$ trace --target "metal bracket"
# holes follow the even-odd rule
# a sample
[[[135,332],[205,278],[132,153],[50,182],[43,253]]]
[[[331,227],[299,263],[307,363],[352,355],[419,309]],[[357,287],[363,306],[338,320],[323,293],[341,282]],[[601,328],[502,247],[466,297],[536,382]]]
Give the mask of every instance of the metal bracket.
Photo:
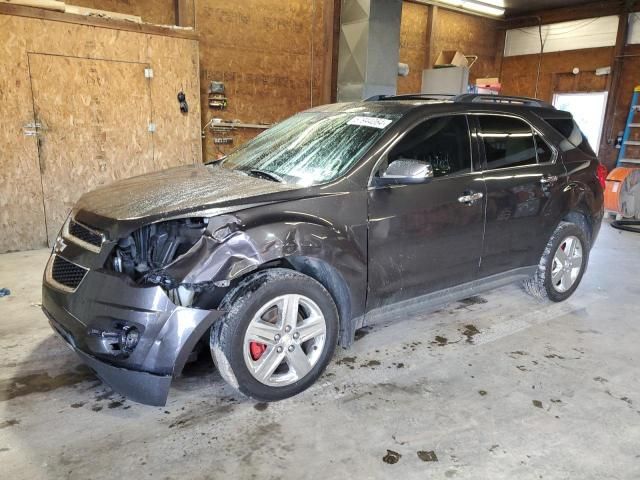
[[[23,126],[23,132],[25,136],[38,136],[41,132],[42,131],[46,131],[46,127],[45,127],[39,122],[30,122]]]

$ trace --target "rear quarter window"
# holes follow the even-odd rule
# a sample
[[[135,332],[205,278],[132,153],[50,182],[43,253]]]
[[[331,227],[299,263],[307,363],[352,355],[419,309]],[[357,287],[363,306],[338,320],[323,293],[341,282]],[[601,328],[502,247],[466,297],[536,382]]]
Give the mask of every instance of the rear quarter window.
[[[568,141],[569,145],[561,145],[561,148],[566,151],[573,148],[577,148],[587,155],[595,157],[596,156],[589,144],[587,139],[581,131],[579,127],[572,118],[544,118],[545,121]]]

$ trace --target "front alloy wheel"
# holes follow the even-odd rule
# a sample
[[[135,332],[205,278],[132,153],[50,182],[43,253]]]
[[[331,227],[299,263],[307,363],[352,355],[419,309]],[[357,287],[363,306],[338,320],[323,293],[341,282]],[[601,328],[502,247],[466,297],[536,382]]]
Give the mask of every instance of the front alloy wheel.
[[[319,282],[296,271],[278,268],[261,271],[249,276],[227,294],[220,307],[227,312],[212,330],[210,347],[215,364],[222,377],[232,386],[247,396],[263,401],[280,400],[300,393],[314,383],[329,362],[335,349],[338,333],[338,315],[336,306],[330,294]]]
[[[326,341],[326,324],[324,316],[316,303],[305,295],[287,294],[269,301],[258,310],[251,320],[245,334],[243,351],[245,363],[251,374],[261,383],[275,387],[293,384],[306,376],[319,361]]]

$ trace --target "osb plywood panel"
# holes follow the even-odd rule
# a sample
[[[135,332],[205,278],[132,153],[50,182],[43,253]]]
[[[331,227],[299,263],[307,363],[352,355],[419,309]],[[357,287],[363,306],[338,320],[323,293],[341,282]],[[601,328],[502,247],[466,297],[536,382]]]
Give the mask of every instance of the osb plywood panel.
[[[199,163],[202,159],[201,136],[201,118],[198,73],[198,45],[195,41],[155,36],[148,36],[148,56],[153,60],[154,78],[150,84],[153,101],[153,118],[156,125],[156,131],[153,136],[154,148],[154,168],[159,169],[186,163]],[[188,114],[181,113],[177,95],[180,91],[184,91],[189,108]]]
[[[23,23],[27,46],[27,51],[41,53],[80,57],[136,62],[144,62],[148,60],[146,49],[146,38],[144,34],[119,30],[114,30],[36,19],[17,17],[11,17],[17,22]],[[47,31],[47,36],[41,33]]]
[[[538,98],[552,102],[555,78],[559,75],[572,73],[574,66],[585,72],[593,72],[597,68],[609,65],[611,60],[612,47],[578,50],[543,54],[540,71],[540,78],[538,86]],[[513,95],[534,96],[539,55],[523,55],[503,58],[501,77],[504,95]],[[591,82],[586,83],[576,83],[576,88],[590,86]],[[565,89],[564,84],[559,86]]]
[[[475,78],[499,76],[499,56],[501,33],[498,29],[499,23],[493,20],[447,10],[440,8],[437,13],[435,24],[435,32],[432,42],[434,62],[441,50],[458,50],[468,55],[478,55],[478,59],[470,71],[470,81],[474,82]],[[426,5],[404,2],[402,11],[400,61],[409,65],[410,73],[408,77],[398,77],[398,94],[418,92],[421,90],[422,70],[433,66],[425,64],[429,45],[427,34],[429,10]]]
[[[607,76],[603,75],[596,75],[594,71],[580,71],[578,74],[566,73],[555,74],[553,78],[553,92],[556,93],[586,92],[605,91],[607,86]]]
[[[67,0],[67,4],[96,9],[110,11],[138,16],[142,18],[144,22],[166,25],[171,25],[175,24],[175,4],[174,0]]]
[[[330,2],[326,0],[248,0],[233,3],[220,0],[200,0],[196,5],[196,20],[200,35],[200,69],[203,124],[213,117],[252,123],[274,123],[311,106],[323,103],[321,81],[324,71],[327,39],[322,26],[327,14]],[[222,111],[208,109],[207,88],[211,80],[224,81],[229,102],[227,109]],[[213,135],[208,131],[205,145],[205,157],[212,158],[220,151],[226,151],[261,132],[258,130],[236,130],[233,146],[215,147],[212,142]]]
[[[399,94],[414,93],[421,91],[422,75],[428,48],[427,35],[428,7],[425,5],[403,2],[400,37],[400,62],[408,64],[410,69],[410,74],[406,77],[398,77],[397,90]]]
[[[0,16],[0,233],[0,252],[40,248],[46,245],[42,192],[40,184],[36,138],[23,135],[23,126],[33,121],[32,103],[29,82],[27,58],[24,52],[26,47],[23,32],[10,17]]]
[[[607,76],[595,76],[594,72],[596,68],[610,66],[614,47],[607,47],[560,52],[545,53],[542,57],[537,97],[551,103],[555,92],[606,90]],[[525,55],[521,56],[504,57],[501,76],[504,94],[509,95],[535,96],[536,75],[539,55]],[[631,59],[624,65],[621,82],[628,91],[620,91],[613,132],[614,137],[618,130],[623,128],[629,106],[633,86],[640,78],[640,59]],[[612,145],[600,148],[599,157],[609,168],[614,165],[618,150]],[[582,72],[575,76],[571,73],[575,66]]]
[[[467,55],[476,55],[480,57],[470,70],[470,82],[472,83],[478,78],[498,76],[497,53],[500,49],[501,33],[498,29],[500,23],[494,20],[443,9],[439,9],[437,16],[436,27],[437,34],[435,38],[434,46],[436,58],[441,50],[458,50]]]
[[[38,165],[39,161],[35,138],[22,136],[22,125],[33,121],[33,105],[28,64],[28,52],[101,60],[146,63],[156,69],[153,80],[143,80],[151,86],[151,107],[147,111],[157,126],[155,156],[146,166],[151,171],[174,165],[201,161],[199,92],[198,68],[196,59],[197,41],[181,39],[38,19],[0,15],[0,96],[3,100],[0,121],[0,204],[0,224],[3,234],[0,238],[0,252],[44,246],[46,240],[42,193]],[[125,94],[106,103],[109,109],[130,112],[140,108],[125,90]],[[188,115],[181,114],[176,96],[181,89],[185,91],[191,110]],[[80,192],[90,188],[78,183],[74,187]],[[48,226],[50,235],[60,227],[56,224]]]
[[[46,128],[40,139],[40,159],[49,242],[54,242],[58,230],[70,210],[83,192],[115,181],[154,170],[152,136],[148,129],[151,118],[150,86],[144,76],[144,64],[67,57],[37,54],[30,54],[29,59],[36,119]]]

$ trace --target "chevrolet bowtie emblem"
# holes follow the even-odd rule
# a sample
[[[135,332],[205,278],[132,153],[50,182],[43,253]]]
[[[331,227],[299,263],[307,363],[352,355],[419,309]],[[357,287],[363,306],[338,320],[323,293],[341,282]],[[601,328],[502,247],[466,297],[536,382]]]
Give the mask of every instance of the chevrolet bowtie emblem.
[[[54,249],[56,253],[62,253],[67,246],[67,245],[62,237],[57,237]]]

